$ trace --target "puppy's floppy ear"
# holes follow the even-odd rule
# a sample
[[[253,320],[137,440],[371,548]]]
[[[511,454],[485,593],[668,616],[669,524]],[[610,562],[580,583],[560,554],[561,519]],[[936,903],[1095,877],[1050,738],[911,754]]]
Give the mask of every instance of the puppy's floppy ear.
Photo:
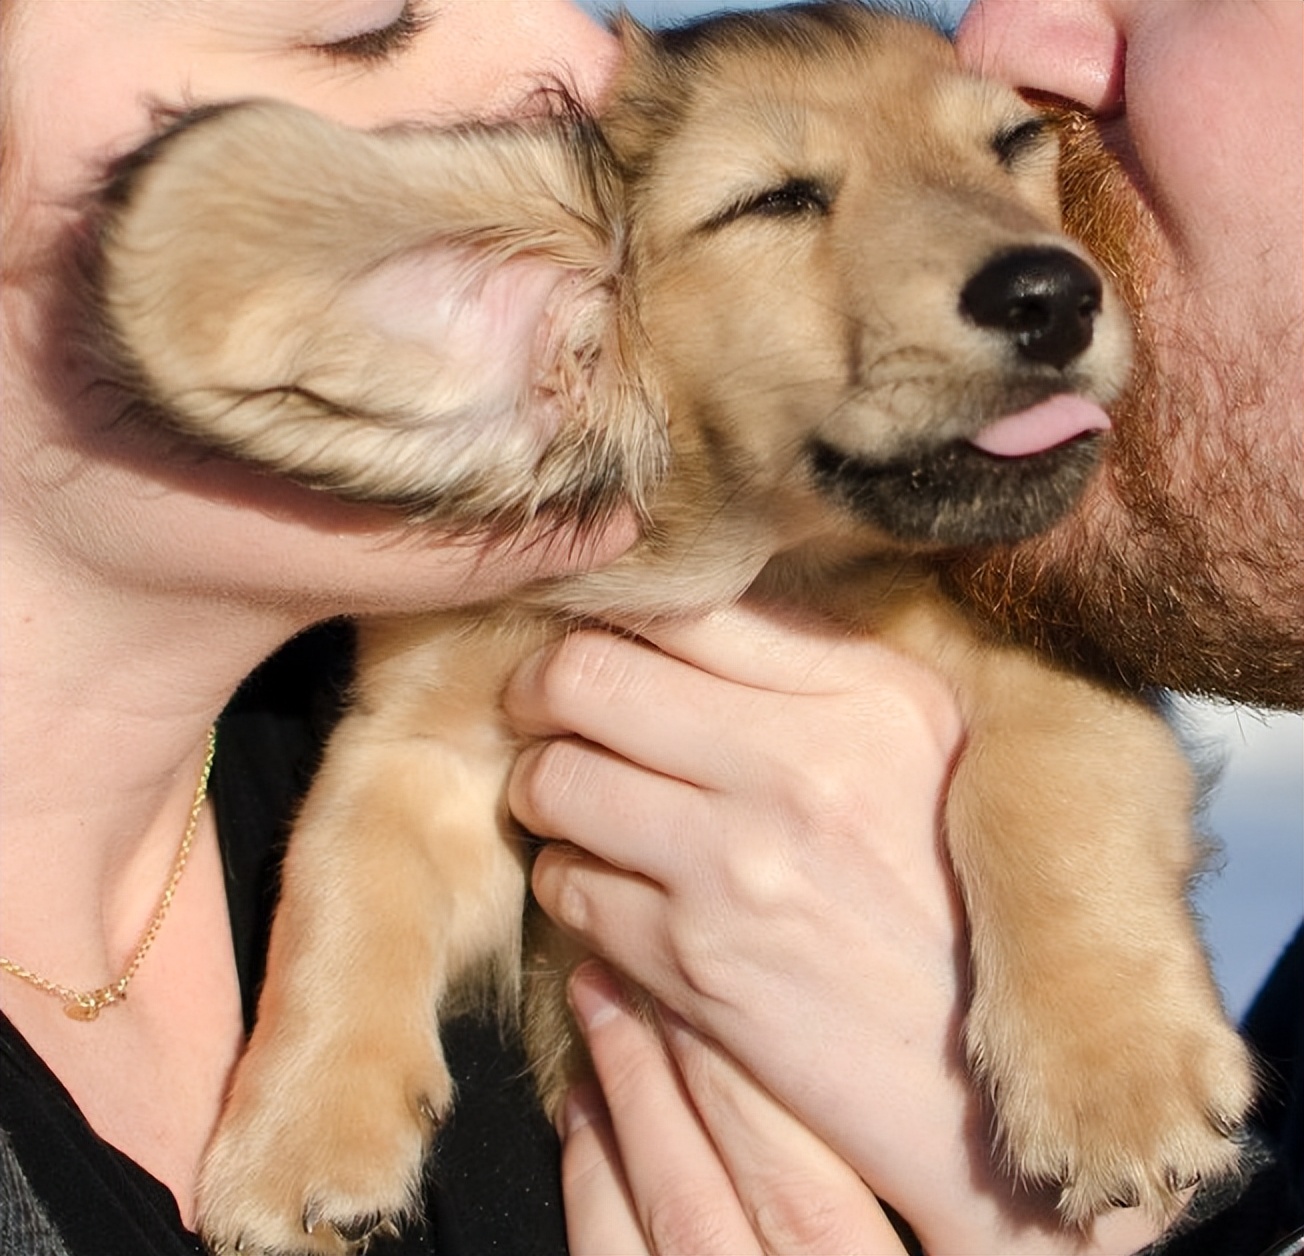
[[[619,501],[634,502],[661,473],[665,457],[664,418],[637,370],[637,322],[618,277],[623,243],[620,192],[602,143],[590,125],[574,117],[444,130],[354,131],[284,103],[254,102],[197,113],[124,163],[107,192],[96,279],[97,300],[118,372],[154,413],[201,444],[348,498],[403,506],[415,516],[462,528],[515,526],[543,509],[591,515]]]

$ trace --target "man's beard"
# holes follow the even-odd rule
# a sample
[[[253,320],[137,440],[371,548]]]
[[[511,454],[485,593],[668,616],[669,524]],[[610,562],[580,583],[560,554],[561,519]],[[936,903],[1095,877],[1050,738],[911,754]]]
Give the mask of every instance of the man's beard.
[[[1267,366],[1258,345],[1247,346],[1238,371],[1232,350],[1216,362],[1200,358],[1211,346],[1191,343],[1181,355],[1191,372],[1176,378],[1156,370],[1155,338],[1144,310],[1158,248],[1158,231],[1150,212],[1088,117],[1075,113],[1062,120],[1062,181],[1066,228],[1092,251],[1132,312],[1137,334],[1137,364],[1128,394],[1112,410],[1114,434],[1106,466],[1071,516],[1049,533],[1018,544],[959,557],[947,569],[955,590],[1004,634],[1131,687],[1157,686],[1271,707],[1297,708],[1304,697],[1304,492],[1298,459],[1238,447],[1231,434],[1246,426],[1229,421],[1235,408],[1260,403]]]

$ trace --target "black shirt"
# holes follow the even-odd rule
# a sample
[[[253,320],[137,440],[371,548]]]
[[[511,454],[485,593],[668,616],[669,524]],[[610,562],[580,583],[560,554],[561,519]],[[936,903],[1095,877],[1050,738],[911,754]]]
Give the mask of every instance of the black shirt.
[[[552,1256],[565,1252],[556,1139],[535,1101],[518,1043],[504,1042],[495,1024],[464,1020],[446,1027],[445,1051],[458,1088],[458,1103],[428,1166],[424,1218],[396,1241],[375,1241],[370,1256]],[[250,678],[222,718],[210,790],[219,828],[237,967],[248,1025],[252,1023],[284,843],[291,818],[340,706],[351,656],[348,630],[332,627],[305,635]],[[0,1135],[7,1135],[18,1164],[72,1256],[193,1256],[203,1248],[183,1226],[169,1190],[91,1130],[67,1092],[6,1019],[0,1014]],[[1260,1140],[1246,1159],[1247,1179],[1228,1190],[1199,1195],[1185,1226],[1152,1251],[1167,1256],[1299,1256],[1304,1246],[1304,1100],[1304,929],[1290,947],[1248,1017],[1246,1029],[1261,1058],[1264,1086],[1256,1123]],[[32,1248],[7,1241],[13,1233],[36,1234],[42,1223],[0,1199],[0,1256],[30,1256]]]
[[[565,1251],[556,1137],[537,1105],[518,1043],[505,1041],[497,1025],[468,1019],[453,1023],[445,1033],[446,1052],[459,1099],[428,1167],[424,1219],[397,1240],[375,1241],[368,1250],[376,1256],[489,1256],[551,1256]],[[247,1026],[252,1023],[287,829],[339,707],[351,654],[348,631],[336,626],[305,635],[250,678],[221,719],[210,789],[223,855],[232,934]],[[0,1120],[28,1182],[73,1256],[194,1256],[203,1246],[183,1225],[170,1190],[92,1130],[67,1092],[9,1021],[0,1014]]]

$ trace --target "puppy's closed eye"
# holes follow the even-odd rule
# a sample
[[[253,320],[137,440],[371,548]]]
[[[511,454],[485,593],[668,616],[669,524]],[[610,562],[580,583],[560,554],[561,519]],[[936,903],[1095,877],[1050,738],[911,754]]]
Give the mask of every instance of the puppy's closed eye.
[[[991,146],[1003,168],[1013,168],[1022,159],[1041,148],[1053,139],[1053,131],[1048,120],[1042,117],[1034,117],[1002,130],[992,138]]]
[[[794,177],[756,193],[747,194],[708,220],[702,229],[713,231],[745,218],[776,219],[791,219],[826,216],[831,210],[835,195],[834,191],[823,181],[810,177]]]

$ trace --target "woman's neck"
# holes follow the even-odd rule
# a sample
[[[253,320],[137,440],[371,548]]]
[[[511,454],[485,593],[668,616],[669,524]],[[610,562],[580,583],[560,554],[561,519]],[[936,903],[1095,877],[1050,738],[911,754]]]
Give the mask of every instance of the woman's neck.
[[[243,677],[294,629],[275,615],[245,611],[175,595],[122,592],[76,576],[57,581],[30,579],[7,546],[5,592],[0,608],[0,686],[4,695],[0,734],[0,823],[3,829],[0,893],[6,907],[0,922],[0,954],[59,982],[81,989],[114,979],[156,904],[187,824],[206,747],[207,731]]]

